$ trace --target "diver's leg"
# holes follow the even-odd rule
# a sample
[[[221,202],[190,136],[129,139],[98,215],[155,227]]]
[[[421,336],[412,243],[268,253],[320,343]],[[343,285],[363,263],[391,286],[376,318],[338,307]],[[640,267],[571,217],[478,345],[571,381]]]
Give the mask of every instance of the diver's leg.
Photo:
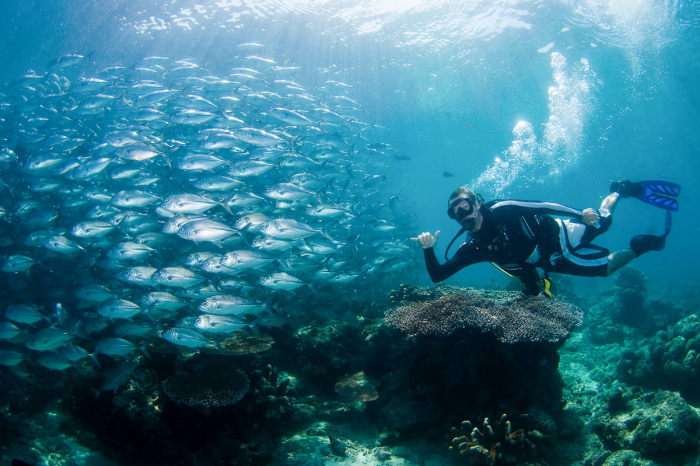
[[[609,276],[627,264],[633,259],[637,257],[636,253],[631,249],[623,249],[613,253],[608,256],[607,275],[605,276]]]

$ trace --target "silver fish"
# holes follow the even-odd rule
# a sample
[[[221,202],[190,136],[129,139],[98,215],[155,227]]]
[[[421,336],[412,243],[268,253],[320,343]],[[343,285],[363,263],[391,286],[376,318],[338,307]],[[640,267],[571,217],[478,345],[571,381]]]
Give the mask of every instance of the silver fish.
[[[265,287],[277,290],[286,290],[290,291],[305,285],[306,283],[295,277],[284,272],[277,272],[261,277],[259,281],[260,284]]]
[[[210,333],[225,334],[234,332],[248,326],[247,324],[237,319],[237,318],[225,315],[216,315],[205,314],[198,316],[193,326],[202,331]]]
[[[270,114],[281,121],[290,125],[301,126],[306,126],[314,124],[314,122],[308,118],[301,114],[295,111],[283,108],[275,108],[270,110]]]
[[[42,320],[48,320],[48,318],[42,314],[36,309],[26,305],[20,305],[17,304],[11,305],[5,310],[4,316],[8,319],[20,323],[33,324]]]
[[[119,299],[112,299],[103,302],[100,306],[97,311],[100,315],[108,319],[115,319],[119,318],[128,319],[143,311],[138,305],[130,301]]]
[[[63,236],[49,236],[43,244],[47,249],[64,254],[72,254],[77,252],[84,251],[83,247]]]
[[[119,271],[115,276],[118,280],[134,284],[148,286],[155,286],[156,282],[152,278],[153,274],[158,270],[156,268],[145,266],[136,266],[132,267],[129,267]]]
[[[199,178],[191,184],[196,188],[205,191],[217,192],[228,191],[237,186],[242,184],[242,181],[220,175],[211,175],[203,178]],[[232,206],[233,204],[229,201],[226,205]]]
[[[62,371],[72,366],[74,362],[59,353],[48,351],[41,353],[38,357],[34,358],[37,363],[49,369]]]
[[[16,326],[10,322],[4,321],[0,321],[0,340],[12,340],[19,335],[22,331]]]
[[[151,248],[146,245],[127,241],[112,246],[107,252],[107,256],[114,259],[122,261],[135,261],[140,260],[154,253],[155,249]]]
[[[9,366],[14,366],[21,363],[25,358],[22,354],[12,350],[0,350],[0,365]]]
[[[316,193],[291,183],[277,183],[279,184],[267,188],[264,194],[268,198],[281,201],[297,201],[304,200],[316,195]]]
[[[161,197],[139,190],[134,190],[130,191],[121,191],[115,194],[110,203],[119,207],[143,207],[158,202]]]
[[[140,301],[141,305],[149,309],[154,309],[170,311],[176,311],[188,305],[186,302],[171,293],[163,292],[149,292],[141,297]]]
[[[248,161],[234,163],[229,173],[231,176],[242,177],[259,176],[269,171],[274,168],[273,164],[267,162],[256,160],[252,160]]]
[[[159,284],[174,287],[186,287],[198,284],[204,282],[206,278],[190,270],[183,267],[165,267],[155,272],[152,277],[152,280]]]
[[[212,343],[212,342],[193,329],[174,327],[162,333],[162,337],[166,340],[174,344],[187,347],[193,348]]]
[[[252,128],[240,128],[233,133],[239,139],[249,144],[266,147],[269,146],[273,146],[284,142],[284,140],[276,135],[260,129]]]
[[[202,220],[197,220],[187,223],[181,227],[177,234],[181,238],[192,241],[197,242],[203,241],[217,243],[230,236],[237,233],[237,230],[222,223],[206,219]]]
[[[92,238],[105,236],[111,232],[115,227],[114,225],[100,221],[85,221],[74,226],[71,230],[71,235],[82,238]]]
[[[266,236],[277,239],[290,240],[299,240],[317,234],[323,235],[332,240],[328,235],[328,234],[320,230],[314,229],[310,226],[292,219],[277,219],[266,223],[261,227],[261,232]]]
[[[138,348],[135,344],[126,340],[119,338],[103,338],[97,342],[92,356],[99,354],[104,354],[110,356],[117,356],[124,357],[126,356]]]
[[[193,194],[178,194],[176,195],[172,195],[166,198],[162,205],[164,208],[174,213],[202,213],[215,207],[222,204],[205,197]]]
[[[207,154],[190,154],[178,160],[178,166],[181,170],[210,171],[227,162],[222,158]]]
[[[27,271],[33,267],[36,262],[31,257],[20,255],[11,255],[3,259],[2,266],[0,266],[0,270],[4,272],[8,272],[12,273],[23,272]]]
[[[260,267],[269,264],[278,259],[260,251],[244,250],[238,250],[236,251],[232,251],[223,256],[221,260],[221,264],[226,267],[233,269],[250,269]]]
[[[75,292],[75,295],[79,298],[88,301],[100,302],[117,297],[113,292],[106,287],[102,285],[98,284],[90,284],[79,287]]]
[[[58,328],[51,327],[40,331],[30,337],[28,341],[24,345],[31,350],[40,351],[48,351],[53,350],[68,343],[74,336],[73,332]]]
[[[241,315],[263,311],[265,307],[263,303],[247,298],[228,294],[226,295],[217,295],[209,297],[202,302],[199,307],[200,312],[205,313],[219,315]]]

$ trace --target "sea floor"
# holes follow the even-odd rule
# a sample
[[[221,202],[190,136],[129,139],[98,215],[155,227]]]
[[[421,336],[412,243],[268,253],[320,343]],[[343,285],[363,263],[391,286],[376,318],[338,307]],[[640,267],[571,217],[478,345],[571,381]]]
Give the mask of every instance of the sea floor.
[[[654,352],[663,351],[667,369],[672,355],[671,342],[680,342],[675,334],[685,332],[684,341],[694,341],[689,328],[700,334],[696,316],[687,310],[679,321],[656,333],[648,329],[632,328],[613,323],[591,325],[590,320],[572,333],[560,348],[558,370],[562,383],[562,396],[559,413],[550,413],[554,426],[535,452],[511,464],[570,466],[667,465],[694,466],[699,465],[700,411],[685,399],[693,400],[686,373],[686,383],[675,392],[673,379],[653,367]],[[378,401],[351,401],[340,399],[335,392],[308,389],[293,402],[293,413],[272,416],[251,425],[255,432],[255,446],[234,438],[219,438],[171,464],[199,466],[220,465],[327,466],[345,465],[426,466],[473,464],[490,464],[486,461],[465,460],[448,449],[448,441],[438,440],[448,432],[402,435],[387,429],[372,404],[381,402],[383,387],[378,385]],[[0,464],[9,464],[13,458],[49,466],[113,466],[119,464],[114,443],[105,448],[104,432],[98,434],[80,419],[82,415],[76,407],[78,393],[53,378],[60,391],[27,389],[28,382],[3,370],[3,394],[0,400]],[[156,402],[137,405],[136,399],[148,391],[138,389],[146,378],[129,381],[113,399],[105,394],[103,403],[121,403],[136,412],[148,404],[151,418],[158,418],[163,403]],[[193,412],[192,428],[210,419],[212,423],[233,422],[245,412],[239,409],[216,413],[217,407]],[[584,309],[587,319],[596,319],[607,307],[609,293],[595,305]],[[170,464],[143,460],[143,465]],[[339,322],[325,322],[326,327],[338,326]],[[644,354],[649,354],[647,366],[642,364]],[[128,432],[114,432],[115,436],[129,436]],[[454,396],[476,397],[470,392]],[[624,381],[620,380],[626,371],[631,375]],[[291,378],[295,386],[294,374],[280,373]],[[502,458],[494,464],[508,464]],[[638,369],[626,370],[634,363]],[[151,423],[146,415],[142,423]],[[655,377],[668,380],[655,382]]]

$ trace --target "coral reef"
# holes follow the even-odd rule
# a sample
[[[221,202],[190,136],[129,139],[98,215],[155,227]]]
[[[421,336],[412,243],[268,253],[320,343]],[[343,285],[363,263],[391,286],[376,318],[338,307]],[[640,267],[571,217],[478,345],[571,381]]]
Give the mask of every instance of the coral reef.
[[[457,423],[456,412],[468,417],[478,416],[485,411],[532,411],[535,405],[554,414],[559,408],[562,384],[557,372],[558,358],[557,350],[564,341],[521,341],[506,345],[493,334],[469,327],[456,330],[450,334],[420,334],[409,336],[386,323],[379,314],[375,320],[362,316],[299,328],[294,335],[295,350],[287,353],[284,365],[299,368],[299,381],[306,393],[312,392],[321,397],[336,396],[336,383],[348,374],[362,373],[381,387],[381,397],[356,409],[361,409],[383,429],[399,439],[412,438],[442,429],[444,422]],[[471,290],[454,287],[416,287],[404,286],[390,294],[392,300],[406,305],[411,303],[399,299],[415,299],[426,301],[426,297],[457,296]],[[512,295],[499,292],[489,292],[495,299],[507,297],[500,302],[505,303]]]
[[[694,465],[697,461],[700,418],[691,404],[699,394],[700,317],[694,314],[677,321],[690,310],[676,302],[647,299],[642,302],[649,313],[643,327],[633,327],[611,320],[621,288],[617,285],[587,310],[594,316],[574,333],[568,325],[557,340],[549,317],[552,310],[569,310],[568,318],[579,322],[581,312],[558,300],[524,300],[520,294],[443,286],[429,287],[402,286],[385,300],[344,306],[340,298],[326,314],[314,301],[315,315],[298,308],[305,324],[266,329],[271,336],[240,336],[220,342],[222,349],[201,347],[199,352],[153,343],[148,348],[151,359],[138,354],[138,364],[118,392],[103,391],[96,400],[94,393],[116,362],[104,357],[99,369],[87,357],[64,374],[46,370],[28,392],[10,387],[0,397],[0,453],[3,461],[18,453],[29,461],[68,466],[80,445],[123,464],[318,466],[364,464],[394,466],[458,466],[467,462],[498,465],[509,462],[555,466]],[[383,318],[389,301],[396,307],[415,310],[406,320],[407,332]],[[463,326],[464,301],[478,318],[493,318],[502,326]],[[479,420],[477,429],[467,422],[452,430],[453,452],[444,447],[444,433],[464,419]],[[27,400],[50,400],[61,392],[66,397],[62,403],[27,406]],[[503,325],[508,308],[530,324]],[[632,273],[621,284],[640,294],[639,276]],[[529,413],[512,419],[483,419],[486,413]],[[421,322],[419,309],[435,311],[434,319]],[[460,308],[444,315],[437,312],[439,306]],[[658,330],[653,327],[664,319],[677,319]],[[250,377],[248,395],[244,395],[246,374]],[[33,439],[47,439],[31,450]],[[439,317],[446,317],[448,327],[440,327]],[[10,377],[19,387],[25,381]]]
[[[252,372],[253,382],[256,387],[254,391],[254,399],[258,410],[264,411],[266,419],[279,419],[283,417],[291,415],[294,409],[292,402],[299,396],[294,388],[289,387],[291,379],[287,377],[279,379],[279,371],[268,364],[262,371],[258,370]]]
[[[647,310],[645,309],[644,304],[647,277],[640,271],[633,267],[625,267],[618,271],[614,277],[613,281],[616,287],[616,306],[609,311],[613,322],[631,326],[640,326],[644,324],[648,316]]]
[[[653,459],[677,460],[692,452],[697,448],[700,431],[700,415],[675,392],[658,391],[654,393],[647,393],[638,388],[631,388],[615,382],[612,387],[599,395],[599,409],[595,412],[592,422],[594,429],[611,449],[633,450]]]
[[[353,402],[369,402],[377,399],[379,395],[376,388],[376,384],[367,377],[363,371],[362,371],[341,378],[335,385],[335,390],[343,400]]]
[[[386,312],[385,317],[388,324],[401,330],[408,335],[423,334],[449,335],[462,328],[468,327],[494,334],[501,342],[512,343],[523,341],[548,341],[553,342],[568,336],[570,329],[582,323],[582,312],[576,307],[557,299],[551,299],[544,296],[529,297],[517,292],[482,291],[468,289],[461,292],[450,291],[433,301],[413,301]]]
[[[697,354],[700,350],[700,316],[694,314],[680,320],[676,324],[658,332],[653,337],[639,342],[632,348],[624,352],[618,365],[618,377],[623,381],[651,388],[660,388],[679,391],[685,396],[690,397],[695,400],[700,399],[700,359]]]
[[[240,400],[248,391],[250,382],[245,373],[225,360],[204,360],[188,371],[182,371],[166,379],[162,384],[164,393],[172,400],[190,406],[200,405],[205,407],[224,406],[233,404]]]
[[[463,457],[475,459],[484,464],[492,465],[499,461],[512,462],[516,460],[516,454],[525,451],[533,454],[535,449],[533,444],[527,439],[524,429],[513,431],[510,422],[504,413],[498,422],[492,424],[488,418],[484,419],[482,429],[474,428],[470,421],[463,421],[459,429],[453,427],[447,437],[451,444],[449,449],[458,453]]]

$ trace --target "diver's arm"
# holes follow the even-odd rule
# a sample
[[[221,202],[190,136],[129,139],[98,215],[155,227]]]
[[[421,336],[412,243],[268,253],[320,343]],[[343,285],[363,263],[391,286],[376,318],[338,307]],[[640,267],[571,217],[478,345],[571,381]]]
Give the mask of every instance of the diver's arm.
[[[460,270],[465,267],[476,262],[473,245],[470,243],[464,243],[457,251],[453,257],[443,264],[440,264],[437,258],[433,247],[440,233],[439,229],[434,236],[427,232],[422,233],[416,237],[410,239],[419,243],[423,249],[427,269],[433,283],[439,283],[453,275]]]
[[[458,250],[453,257],[443,264],[440,264],[432,247],[423,249],[427,270],[433,283],[438,283],[443,281],[453,275],[460,270],[475,262],[474,260],[469,260],[470,254],[467,254],[468,244],[463,244]]]
[[[560,204],[549,202],[511,200],[498,201],[490,207],[493,211],[501,210],[506,211],[513,215],[550,215],[556,217],[564,217],[573,218],[579,220],[583,220],[584,216],[584,211],[576,209]]]

